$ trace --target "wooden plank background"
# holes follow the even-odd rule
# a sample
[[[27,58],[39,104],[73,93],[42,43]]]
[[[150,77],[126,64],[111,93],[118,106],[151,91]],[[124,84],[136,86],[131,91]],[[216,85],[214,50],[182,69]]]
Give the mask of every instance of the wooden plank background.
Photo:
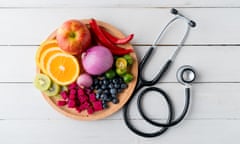
[[[43,0],[39,1],[35,0],[0,0],[0,64],[1,68],[0,81],[1,98],[0,103],[0,143],[7,144],[21,143],[26,144],[46,143],[71,144],[85,143],[89,144],[104,143],[120,143],[146,144],[164,143],[171,144],[180,143],[191,144],[214,143],[212,144],[238,143],[240,130],[240,107],[239,103],[240,83],[240,69],[238,65],[240,60],[240,30],[239,25],[240,1],[236,0],[184,0],[180,1],[174,0],[116,0],[106,1],[90,0],[86,1],[82,0],[76,1],[72,0],[52,1]],[[177,7],[182,12],[197,22],[197,27],[191,30],[185,46],[180,52],[170,71],[166,76],[157,86],[166,90],[174,101],[177,114],[181,112],[184,103],[183,88],[177,82],[175,74],[179,66],[186,64],[192,65],[198,71],[198,77],[193,86],[193,95],[191,109],[186,119],[179,125],[172,128],[165,134],[160,137],[149,139],[142,138],[133,134],[124,124],[121,111],[103,120],[87,122],[72,120],[63,116],[51,108],[32,84],[35,70],[34,56],[38,45],[55,29],[63,22],[68,19],[75,18],[80,19],[93,17],[109,23],[122,30],[125,34],[134,33],[135,37],[133,44],[139,59],[142,57],[158,33],[173,16],[169,13],[170,7]],[[151,78],[172,52],[184,31],[184,24],[180,22],[172,28],[167,37],[163,39],[145,73],[145,78]],[[153,119],[162,120],[167,116],[165,104],[159,97],[154,95],[144,101],[144,105],[149,106],[148,111]],[[131,118],[136,125],[147,131],[153,131],[157,129],[145,123],[139,115],[136,108],[135,100],[131,112]]]

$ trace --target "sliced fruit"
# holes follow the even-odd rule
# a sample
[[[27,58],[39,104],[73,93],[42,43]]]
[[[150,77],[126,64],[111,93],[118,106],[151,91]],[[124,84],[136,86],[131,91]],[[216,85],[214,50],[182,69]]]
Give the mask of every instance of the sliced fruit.
[[[109,79],[111,79],[115,77],[116,76],[116,72],[115,74],[114,70],[110,69],[112,70],[107,71],[105,74],[105,76]]]
[[[46,40],[48,41],[44,41],[38,48],[35,56],[35,60],[38,67],[40,67],[40,59],[44,51],[45,51],[50,48],[55,47],[59,46],[58,45],[56,40]]]
[[[127,60],[125,58],[119,57],[118,59],[117,57],[115,64],[116,68],[122,69],[126,69],[127,67]]]
[[[60,90],[60,86],[57,84],[53,82],[49,88],[45,91],[43,93],[48,96],[55,96],[59,94]]]
[[[54,47],[52,48],[51,48],[43,52],[41,57],[40,60],[40,67],[43,72],[47,74],[46,67],[47,69],[47,63],[49,60],[49,58],[57,53],[62,53],[63,51],[58,47]]]
[[[124,82],[127,83],[131,82],[133,79],[133,75],[129,73],[128,73],[124,75],[123,78]]]
[[[43,74],[37,74],[35,78],[34,83],[35,87],[41,91],[44,91],[50,88],[51,84],[51,80],[50,79],[47,75]]]
[[[118,68],[117,67],[116,72],[119,76],[123,76],[125,73],[126,75],[127,69],[122,69]]]
[[[65,53],[57,53],[50,57],[46,65],[47,65],[47,72],[54,82],[55,81],[57,84],[62,85],[67,85],[73,83],[78,78],[80,70],[79,64],[77,59],[73,56],[69,54]]]
[[[126,59],[128,64],[130,65],[133,64],[133,58],[128,54],[127,54],[122,57]]]

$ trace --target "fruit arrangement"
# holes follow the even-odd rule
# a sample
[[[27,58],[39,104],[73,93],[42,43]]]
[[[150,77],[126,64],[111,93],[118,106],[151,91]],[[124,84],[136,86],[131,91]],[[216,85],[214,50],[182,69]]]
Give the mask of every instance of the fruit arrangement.
[[[38,71],[34,80],[35,87],[41,91],[45,99],[56,109],[67,116],[77,119],[90,120],[103,118],[115,112],[125,104],[130,96],[136,84],[137,70],[137,59],[132,47],[129,43],[133,38],[133,34],[125,36],[115,28],[108,24],[94,19],[88,20],[69,20],[65,22],[41,44],[37,50],[35,59]]]

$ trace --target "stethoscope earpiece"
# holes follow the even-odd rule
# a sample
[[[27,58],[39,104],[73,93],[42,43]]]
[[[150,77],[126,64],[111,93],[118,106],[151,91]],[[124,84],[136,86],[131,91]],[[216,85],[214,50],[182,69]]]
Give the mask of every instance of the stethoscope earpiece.
[[[191,20],[190,20],[189,24],[192,28],[196,27],[196,22],[195,22]]]
[[[188,21],[190,22],[188,22],[189,26],[191,26],[192,28],[196,27],[196,22],[195,22],[192,20],[191,20],[180,13],[179,13],[177,9],[173,8],[172,7],[171,12],[172,14],[177,15],[178,15],[184,18]]]
[[[186,86],[187,85],[188,85],[193,82],[196,78],[196,73],[193,67],[189,65],[183,65],[185,66],[181,66],[177,71],[176,77],[177,77],[178,82]]]
[[[172,8],[171,11],[172,14],[177,15],[178,14],[178,10],[174,8]]]

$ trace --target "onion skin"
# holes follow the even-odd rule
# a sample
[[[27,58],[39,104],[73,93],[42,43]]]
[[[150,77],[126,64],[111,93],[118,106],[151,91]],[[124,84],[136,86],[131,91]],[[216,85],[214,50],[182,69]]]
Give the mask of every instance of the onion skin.
[[[108,70],[112,67],[114,61],[113,56],[109,49],[103,46],[94,46],[90,48],[89,48],[86,52],[82,54],[82,64],[84,69],[88,74],[93,75],[100,75],[107,71]]]
[[[92,78],[89,74],[85,73],[83,74],[82,74],[78,77],[77,82],[77,83],[79,87],[84,86],[82,87],[87,87],[87,88],[91,86],[93,82]]]

